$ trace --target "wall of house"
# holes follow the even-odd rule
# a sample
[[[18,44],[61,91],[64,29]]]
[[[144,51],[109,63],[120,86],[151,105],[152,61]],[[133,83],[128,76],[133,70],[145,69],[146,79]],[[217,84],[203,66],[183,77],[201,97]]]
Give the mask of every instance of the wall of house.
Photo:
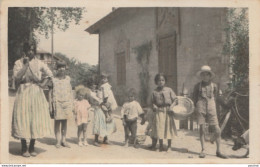
[[[140,93],[141,87],[139,75],[142,70],[140,63],[136,60],[137,54],[135,48],[151,42],[151,52],[149,58],[149,63],[148,67],[150,77],[148,86],[149,88],[149,95],[155,87],[154,81],[154,77],[158,71],[158,56],[159,52],[158,45],[159,38],[175,33],[176,34],[177,62],[177,94],[182,94],[183,85],[191,94],[194,86],[199,80],[195,75],[202,65],[210,65],[216,74],[214,82],[218,84],[222,90],[226,88],[228,79],[228,68],[229,58],[222,55],[222,50],[225,39],[226,9],[222,8],[155,8],[142,8],[134,10],[127,10],[122,13],[100,29],[100,39],[99,43],[100,47],[100,70],[110,75],[109,80],[112,86],[118,102],[122,104],[125,99],[127,89],[134,87]],[[126,85],[122,86],[117,85],[117,71],[115,54],[123,52],[126,52]],[[149,103],[149,98],[146,102]]]
[[[228,68],[229,58],[222,55],[222,50],[225,40],[225,33],[224,29],[226,25],[226,9],[222,8],[181,8],[180,13],[179,38],[177,51],[178,59],[177,57],[178,65],[178,90],[181,90],[183,85],[191,92],[193,91],[194,84],[200,81],[195,75],[202,65],[207,65],[211,66],[212,70],[215,72],[216,76],[213,80],[216,84],[217,83],[222,90],[226,88],[228,79]]]
[[[153,79],[158,70],[158,59],[156,54],[155,23],[155,13],[153,8],[146,8],[148,9],[137,10],[129,12],[125,12],[118,17],[114,19],[100,30],[100,39],[99,43],[100,47],[100,70],[105,72],[110,75],[109,80],[113,88],[113,90],[119,104],[122,104],[126,97],[126,91],[130,88],[135,88],[138,94],[141,88],[139,74],[142,70],[141,66],[136,59],[137,55],[135,48],[147,43],[151,42],[151,51],[148,68],[149,72],[150,78],[148,85],[149,89],[150,89],[149,94],[153,88],[154,89],[154,84]],[[126,86],[117,86],[117,71],[115,54],[125,51],[126,55]],[[140,101],[140,94],[137,95],[139,96],[138,100]]]
[[[210,65],[216,74],[214,80],[223,90],[227,86],[226,83],[228,80],[228,68],[229,58],[222,55],[222,50],[225,40],[225,33],[224,29],[226,24],[226,9],[222,8],[159,8],[157,11],[157,38],[160,39],[160,37],[167,36],[167,34],[176,34],[177,60],[177,94],[181,94],[183,87],[187,89],[192,93],[194,85],[200,80],[195,75],[202,65]]]

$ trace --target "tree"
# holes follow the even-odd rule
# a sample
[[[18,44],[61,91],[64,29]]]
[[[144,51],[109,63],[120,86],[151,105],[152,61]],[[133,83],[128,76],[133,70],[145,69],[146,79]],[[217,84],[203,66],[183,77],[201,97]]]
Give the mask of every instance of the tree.
[[[74,21],[77,25],[82,17],[83,12],[85,12],[85,8],[59,8],[53,7],[55,8],[37,7],[12,7],[8,9],[8,63],[9,69],[12,69],[14,62],[21,56],[21,52],[22,44],[26,41],[37,44],[38,40],[34,32],[39,32],[40,34],[44,34],[48,39],[49,35],[53,27],[54,30],[59,29],[64,31],[69,27],[70,23]]]
[[[249,83],[249,38],[248,9],[244,8],[230,8],[228,12],[228,23],[226,29],[225,28],[226,34],[226,42],[224,46],[223,53],[230,56],[230,64],[232,75],[232,81],[233,88],[238,88],[236,89],[244,88],[248,87]]]

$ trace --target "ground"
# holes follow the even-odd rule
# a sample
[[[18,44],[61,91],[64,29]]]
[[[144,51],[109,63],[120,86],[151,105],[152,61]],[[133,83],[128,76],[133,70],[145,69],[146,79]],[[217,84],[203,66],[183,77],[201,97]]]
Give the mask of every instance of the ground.
[[[54,134],[40,139],[37,139],[36,146],[37,157],[25,158],[21,156],[21,146],[20,141],[15,139],[10,136],[9,145],[9,157],[10,163],[64,163],[69,161],[75,163],[79,162],[83,163],[118,162],[118,161],[123,162],[132,163],[143,162],[142,160],[147,163],[152,162],[160,162],[167,163],[169,159],[199,159],[198,155],[201,149],[199,140],[198,131],[182,130],[178,130],[178,136],[172,141],[172,152],[168,153],[164,152],[156,152],[147,150],[146,147],[151,144],[151,140],[148,136],[144,144],[143,144],[137,149],[131,146],[127,148],[123,147],[124,137],[124,132],[121,120],[119,118],[119,113],[115,113],[115,120],[117,127],[117,132],[110,136],[109,139],[112,144],[110,145],[103,145],[100,147],[93,146],[93,141],[94,137],[92,134],[92,128],[91,123],[88,128],[88,138],[89,146],[79,147],[77,144],[77,128],[72,118],[68,122],[67,142],[70,144],[71,148],[61,148],[57,149],[55,146],[55,138]],[[230,140],[222,140],[222,152],[232,158],[237,158],[246,153],[246,149],[243,148],[238,151],[232,151],[233,142]],[[215,144],[207,142],[206,145],[206,159],[215,159],[218,157],[215,156],[216,148]],[[10,96],[9,99],[10,111],[12,111],[14,96]],[[12,112],[10,112],[10,127],[11,125],[11,120]]]

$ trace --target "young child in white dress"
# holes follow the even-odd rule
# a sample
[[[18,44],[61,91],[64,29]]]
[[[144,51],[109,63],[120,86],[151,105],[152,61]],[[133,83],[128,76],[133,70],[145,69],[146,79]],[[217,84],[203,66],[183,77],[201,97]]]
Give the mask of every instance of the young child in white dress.
[[[98,94],[98,97],[101,98],[104,104],[105,105],[112,110],[111,111],[111,112],[115,110],[118,106],[113,93],[111,88],[113,87],[108,83],[108,75],[104,73],[102,73],[101,76],[101,81],[100,81],[101,83],[100,90]]]

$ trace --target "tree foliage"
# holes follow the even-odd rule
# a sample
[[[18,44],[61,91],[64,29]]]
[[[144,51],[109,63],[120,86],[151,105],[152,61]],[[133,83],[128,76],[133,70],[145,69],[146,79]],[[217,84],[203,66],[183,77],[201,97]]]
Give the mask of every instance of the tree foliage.
[[[96,65],[90,65],[87,63],[83,63],[79,61],[74,58],[69,58],[65,55],[61,53],[55,53],[55,57],[56,56],[63,60],[67,62],[68,67],[67,71],[67,75],[70,76],[71,80],[72,87],[74,87],[78,85],[82,85],[87,86],[87,83],[91,80],[96,78],[98,72],[97,67]]]
[[[234,88],[243,88],[248,86],[249,70],[249,34],[248,13],[248,9],[244,8],[240,9],[241,8],[231,8],[228,12],[228,25],[225,30],[226,32],[227,38],[226,42],[224,46],[224,54],[229,55],[231,60],[230,65],[233,73],[232,84]]]
[[[58,29],[65,31],[69,27],[70,23],[74,21],[78,25],[82,17],[82,15],[85,10],[84,8],[61,8],[31,7],[10,7],[8,10],[8,61],[9,69],[12,69],[14,63],[21,55],[21,50],[23,42],[28,41],[37,44],[38,40],[35,34],[37,32],[44,35],[47,39],[52,30],[52,26],[54,31]]]

